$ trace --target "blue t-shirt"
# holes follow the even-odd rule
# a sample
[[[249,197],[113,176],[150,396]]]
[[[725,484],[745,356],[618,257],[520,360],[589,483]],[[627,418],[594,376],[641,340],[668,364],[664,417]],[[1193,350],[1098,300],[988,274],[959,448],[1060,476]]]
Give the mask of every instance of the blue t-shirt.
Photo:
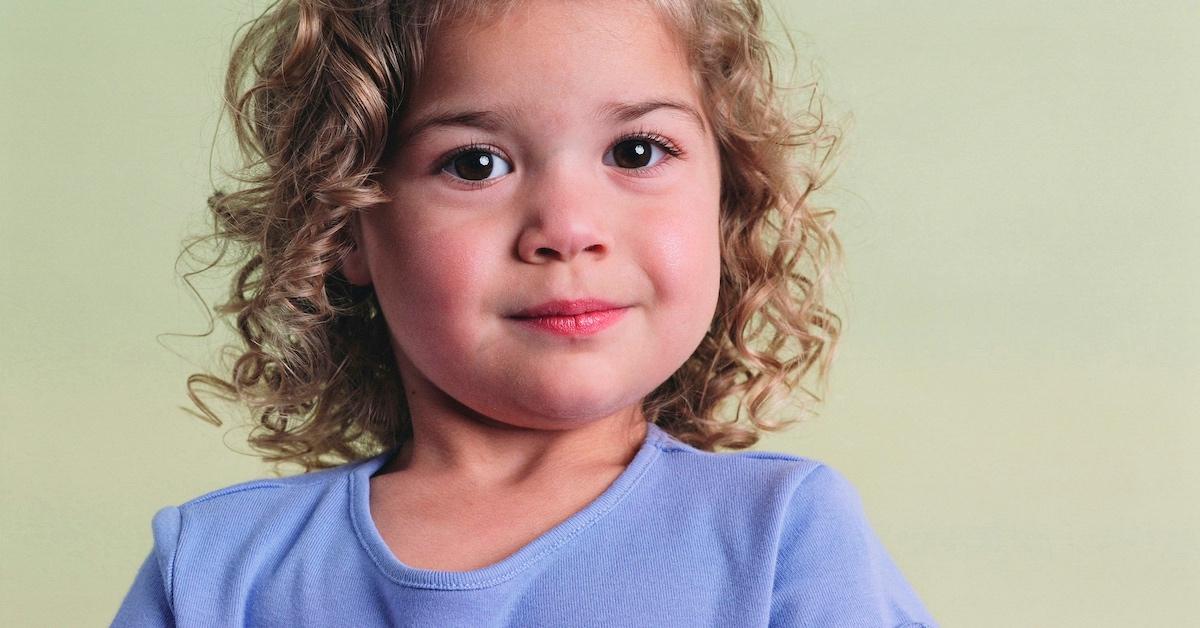
[[[856,491],[841,474],[811,458],[760,452],[712,453],[694,449],[650,424],[645,441],[630,464],[596,500],[516,552],[490,566],[462,573],[411,568],[393,556],[369,515],[369,480],[396,452],[305,475],[238,484],[159,511],[153,519],[154,548],[142,566],[114,621],[114,626],[379,626],[448,627],[793,626],[873,628],[936,626],[871,529]]]

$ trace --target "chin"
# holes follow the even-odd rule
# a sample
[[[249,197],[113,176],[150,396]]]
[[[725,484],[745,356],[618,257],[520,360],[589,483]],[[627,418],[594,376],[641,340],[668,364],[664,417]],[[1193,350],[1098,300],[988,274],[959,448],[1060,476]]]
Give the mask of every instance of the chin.
[[[564,394],[528,394],[521,399],[516,414],[520,416],[541,418],[519,422],[527,427],[549,429],[573,429],[624,411],[640,402],[641,397],[635,395],[628,398],[612,398],[612,391],[596,391],[591,395],[579,388]]]
[[[587,403],[576,399],[554,399],[530,400],[522,404],[526,411],[531,414],[549,420],[556,425],[560,425],[565,429],[579,427],[592,421],[600,419],[619,411],[622,407],[616,404]]]

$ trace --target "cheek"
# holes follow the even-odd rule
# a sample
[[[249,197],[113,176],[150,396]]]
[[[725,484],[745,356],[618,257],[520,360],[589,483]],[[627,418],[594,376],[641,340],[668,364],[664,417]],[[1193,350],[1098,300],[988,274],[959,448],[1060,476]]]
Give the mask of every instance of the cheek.
[[[400,338],[429,338],[446,335],[447,330],[455,330],[454,321],[464,316],[478,313],[485,278],[488,272],[486,242],[475,235],[477,230],[460,226],[444,228],[427,225],[401,224],[397,221],[378,232],[384,234],[383,241],[375,243],[371,261],[376,290],[382,300],[394,335]]]
[[[655,272],[664,284],[663,289],[672,294],[679,292],[690,294],[696,292],[698,282],[708,278],[718,266],[719,262],[719,250],[715,224],[708,230],[706,221],[677,220],[648,230],[652,237],[650,244],[654,256],[658,261]]]
[[[681,200],[676,211],[662,214],[660,218],[644,230],[646,249],[655,262],[648,264],[656,290],[666,309],[681,327],[689,330],[706,329],[716,305],[720,278],[720,259],[718,209],[719,203],[714,195],[694,195]]]

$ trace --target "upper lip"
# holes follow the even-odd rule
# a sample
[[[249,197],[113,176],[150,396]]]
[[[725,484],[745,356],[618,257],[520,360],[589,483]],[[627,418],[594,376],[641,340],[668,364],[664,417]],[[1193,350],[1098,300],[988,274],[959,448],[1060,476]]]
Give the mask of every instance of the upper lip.
[[[550,316],[571,316],[591,312],[618,309],[624,307],[604,300],[593,298],[583,298],[579,299],[564,299],[549,301],[520,311],[512,316],[519,318],[530,318]]]

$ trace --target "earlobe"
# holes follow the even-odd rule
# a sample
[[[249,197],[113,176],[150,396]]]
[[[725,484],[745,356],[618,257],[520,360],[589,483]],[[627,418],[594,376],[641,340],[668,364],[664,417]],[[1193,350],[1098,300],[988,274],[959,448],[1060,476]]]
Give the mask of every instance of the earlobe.
[[[363,240],[357,213],[351,220],[349,227],[353,248],[345,254],[341,261],[340,270],[345,279],[351,283],[360,286],[371,286],[371,279],[365,251],[362,245]]]

